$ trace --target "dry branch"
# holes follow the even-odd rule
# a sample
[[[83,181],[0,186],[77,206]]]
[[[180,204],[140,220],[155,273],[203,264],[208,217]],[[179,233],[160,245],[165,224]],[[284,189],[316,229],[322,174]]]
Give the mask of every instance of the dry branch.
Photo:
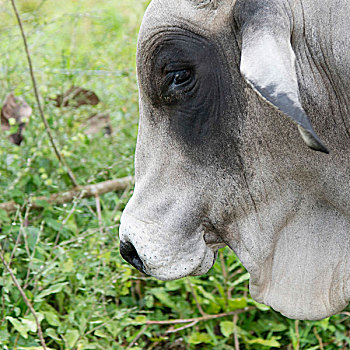
[[[31,198],[31,208],[36,209],[41,209],[45,207],[45,202],[52,205],[59,205],[70,202],[77,197],[86,198],[107,193],[119,190],[124,190],[128,188],[133,182],[133,177],[130,176],[119,179],[114,180],[110,180],[103,182],[95,184],[84,186],[80,186],[68,191],[60,193],[54,194],[48,197],[43,196]],[[9,213],[17,210],[18,204],[13,201],[0,204],[0,210],[4,210]]]

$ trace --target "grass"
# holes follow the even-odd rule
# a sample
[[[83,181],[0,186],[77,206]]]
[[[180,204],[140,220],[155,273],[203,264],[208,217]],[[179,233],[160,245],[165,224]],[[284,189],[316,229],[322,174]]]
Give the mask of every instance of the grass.
[[[1,231],[0,236],[3,255],[38,315],[47,347],[54,349],[237,349],[238,342],[240,349],[348,349],[350,345],[350,313],[337,315],[325,320],[316,322],[300,322],[287,319],[267,307],[253,302],[248,293],[248,274],[232,252],[227,249],[222,251],[213,269],[205,276],[164,283],[143,275],[131,268],[119,255],[117,233],[120,215],[131,193],[131,189],[88,199],[77,198],[71,203],[60,206],[48,205],[42,210],[32,210],[29,204],[31,197],[59,192],[71,188],[69,179],[53,153],[38,114],[19,31],[9,1],[0,0],[0,101],[11,91],[25,99],[33,107],[33,114],[24,133],[25,140],[20,147],[10,144],[4,131],[0,140],[0,202],[15,200],[21,208],[12,215],[0,210]],[[148,1],[142,0],[112,1],[72,0],[17,0],[27,34],[46,116],[67,162],[76,175],[79,184],[84,185],[133,174],[133,157],[137,133],[138,108],[135,72],[135,51],[138,28]],[[2,349],[42,349],[33,317],[6,269],[0,266],[0,344]],[[68,107],[56,107],[51,99],[73,85],[80,86],[94,91],[102,101],[96,106]],[[105,136],[102,131],[94,135],[86,135],[83,131],[84,122],[92,113],[109,113],[113,132],[110,136]],[[171,325],[152,324],[148,321],[193,318],[230,312],[249,307],[244,313],[199,322],[176,332],[185,324]]]

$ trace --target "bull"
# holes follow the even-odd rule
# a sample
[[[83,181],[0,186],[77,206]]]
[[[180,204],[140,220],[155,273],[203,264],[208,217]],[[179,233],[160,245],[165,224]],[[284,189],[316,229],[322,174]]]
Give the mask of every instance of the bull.
[[[250,274],[250,293],[256,301],[269,305],[289,318],[316,320],[335,314],[347,306],[350,296],[350,102],[350,2],[345,0],[153,0],[147,10],[140,30],[137,54],[137,66],[140,102],[140,120],[135,159],[135,191],[122,215],[120,231],[120,250],[123,257],[136,268],[161,280],[169,280],[205,274],[213,265],[218,249],[227,245],[234,251]]]

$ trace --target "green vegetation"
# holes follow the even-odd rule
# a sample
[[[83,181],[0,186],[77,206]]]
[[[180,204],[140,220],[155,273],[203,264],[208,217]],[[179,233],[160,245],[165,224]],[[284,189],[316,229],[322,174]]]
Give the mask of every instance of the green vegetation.
[[[173,349],[238,349],[237,343],[241,349],[348,349],[350,345],[350,313],[344,313],[319,322],[301,322],[290,320],[251,299],[248,292],[248,275],[232,252],[227,249],[222,251],[213,269],[205,276],[169,282],[161,282],[141,274],[120,258],[117,234],[120,215],[131,193],[131,189],[87,199],[76,198],[72,203],[57,206],[43,203],[44,210],[33,210],[30,205],[33,197],[52,194],[72,188],[69,178],[59,163],[50,145],[37,109],[19,30],[9,1],[0,0],[0,101],[12,91],[18,96],[22,96],[34,110],[24,134],[25,139],[19,147],[10,143],[7,136],[15,131],[16,125],[0,137],[0,203],[15,200],[19,209],[14,213],[0,212],[0,231],[1,251],[39,318],[46,346],[51,349]],[[138,28],[148,1],[144,0],[59,0],[18,0],[18,6],[24,22],[46,116],[67,162],[75,174],[80,185],[86,185],[133,174],[133,157],[137,130],[138,108],[135,72],[135,51]],[[6,269],[0,263],[0,349],[42,349],[33,315],[28,308]],[[96,106],[56,107],[53,98],[75,85],[94,91],[102,101]],[[106,136],[103,131],[90,135],[84,133],[84,121],[94,113],[109,113],[111,120],[112,135]],[[149,320],[160,321],[203,317],[207,320],[171,325],[150,324]],[[244,309],[243,313],[211,319],[207,316]]]

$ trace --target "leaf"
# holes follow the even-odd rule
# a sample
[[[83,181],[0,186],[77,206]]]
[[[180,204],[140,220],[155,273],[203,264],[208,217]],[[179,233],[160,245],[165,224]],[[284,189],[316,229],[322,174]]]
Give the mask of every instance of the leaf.
[[[327,319],[324,319],[320,321],[315,322],[315,325],[319,326],[324,330],[322,331],[327,331],[329,324],[329,318],[325,318]]]
[[[6,326],[2,326],[1,328],[0,326],[0,345],[1,343],[5,343],[9,340],[10,336],[10,335],[8,331]]]
[[[106,339],[110,338],[109,335],[102,330],[100,329],[99,329],[95,331],[94,334],[99,337],[104,338],[108,338]]]
[[[220,322],[220,330],[222,334],[226,337],[229,337],[232,333],[233,335],[235,325],[234,324],[233,322],[229,321],[224,321]]]
[[[226,296],[225,290],[224,289],[222,285],[217,279],[212,276],[210,276],[209,279],[210,281],[214,281],[215,285],[217,288],[222,298],[225,298]]]
[[[173,281],[169,281],[165,282],[165,289],[168,291],[174,291],[181,290],[183,286],[183,281],[181,280],[171,280]],[[188,279],[190,278],[188,277],[187,277]]]
[[[79,316],[79,323],[78,325],[80,334],[84,334],[86,330],[88,321],[84,315],[85,314],[83,314]]]
[[[22,319],[22,324],[26,327],[27,331],[34,332],[34,333],[37,332],[37,325],[34,317],[32,314],[23,318]]]
[[[45,349],[41,346],[37,347],[19,347],[18,350],[43,350]],[[55,350],[51,348],[50,348],[46,346],[46,350]]]
[[[137,316],[131,323],[131,324],[136,325],[142,325],[146,323],[147,321],[147,317],[142,315],[141,316]]]
[[[34,197],[33,203],[44,208],[48,208],[50,205],[51,204],[47,201],[42,199],[35,199]]]
[[[61,340],[57,334],[55,330],[56,329],[51,328],[47,328],[49,329],[46,329],[45,334],[46,335],[55,340],[59,342],[61,341]]]
[[[214,302],[216,302],[215,297],[210,293],[206,291],[205,290],[203,287],[198,285],[199,286],[195,286],[195,287],[206,299],[211,300]]]
[[[62,272],[66,272],[64,273],[70,272],[72,271],[74,267],[74,263],[72,259],[70,257],[68,260],[63,263]]]
[[[27,339],[28,336],[27,331],[28,331],[27,329],[19,320],[9,316],[7,316],[6,319],[10,321],[13,326],[20,334],[23,338]]]
[[[44,311],[45,319],[51,326],[54,326],[59,327],[61,324],[60,320],[58,316],[58,315],[51,311]]]
[[[48,226],[52,228],[56,231],[60,231],[62,228],[62,224],[56,220],[48,217],[49,218],[45,218],[45,221]]]
[[[43,291],[35,297],[34,301],[36,302],[40,302],[47,296],[53,294],[59,293],[64,287],[64,286],[68,284],[68,282],[63,282],[65,283],[59,283],[55,285],[51,285],[50,287]]]
[[[7,223],[11,221],[8,214],[5,210],[1,209],[0,210],[0,221],[4,223]],[[4,237],[6,237],[5,235]]]
[[[210,336],[206,333],[203,333],[196,332],[192,333],[188,340],[189,343],[192,344],[198,344],[205,343],[210,344],[212,341]]]
[[[68,329],[65,335],[65,339],[70,349],[72,349],[77,341],[79,337],[79,333],[78,330],[72,329]]]
[[[119,334],[122,329],[120,326],[120,322],[116,321],[112,321],[108,323],[107,322],[106,327],[107,329],[111,335],[115,338],[116,338],[118,334]]]
[[[166,306],[172,309],[176,309],[176,305],[175,304],[170,298],[167,292],[159,288],[154,288],[150,290],[150,294],[151,293],[157,298]]]
[[[270,310],[270,307],[266,305],[262,304],[259,303],[253,300],[250,300],[250,302],[254,304],[257,308],[258,309],[261,311],[266,311]]]
[[[275,322],[273,323],[269,322],[269,331],[274,332],[280,332],[284,331],[289,328],[284,324],[282,323],[275,323]]]
[[[28,243],[29,249],[32,251],[34,249],[35,245],[37,242],[37,238],[40,231],[39,229],[31,226],[25,228]]]
[[[210,301],[209,305],[206,308],[206,312],[210,314],[215,314],[219,313],[222,308],[220,304],[216,301],[215,302],[211,301]]]
[[[247,306],[247,302],[246,298],[235,298],[237,299],[232,299],[228,300],[228,303],[229,311],[234,311],[238,309],[242,309],[246,307]]]
[[[266,340],[259,338],[254,339],[250,340],[246,340],[246,343],[251,344],[258,344],[263,346],[272,347],[279,347],[282,345],[275,339],[280,339],[276,337],[272,337],[270,340]]]
[[[144,299],[145,300],[145,304],[147,308],[152,308],[154,304],[154,299],[153,295],[146,295]]]
[[[249,280],[250,276],[250,274],[248,273],[246,273],[242,275],[232,283],[232,286],[236,286],[248,280]]]

